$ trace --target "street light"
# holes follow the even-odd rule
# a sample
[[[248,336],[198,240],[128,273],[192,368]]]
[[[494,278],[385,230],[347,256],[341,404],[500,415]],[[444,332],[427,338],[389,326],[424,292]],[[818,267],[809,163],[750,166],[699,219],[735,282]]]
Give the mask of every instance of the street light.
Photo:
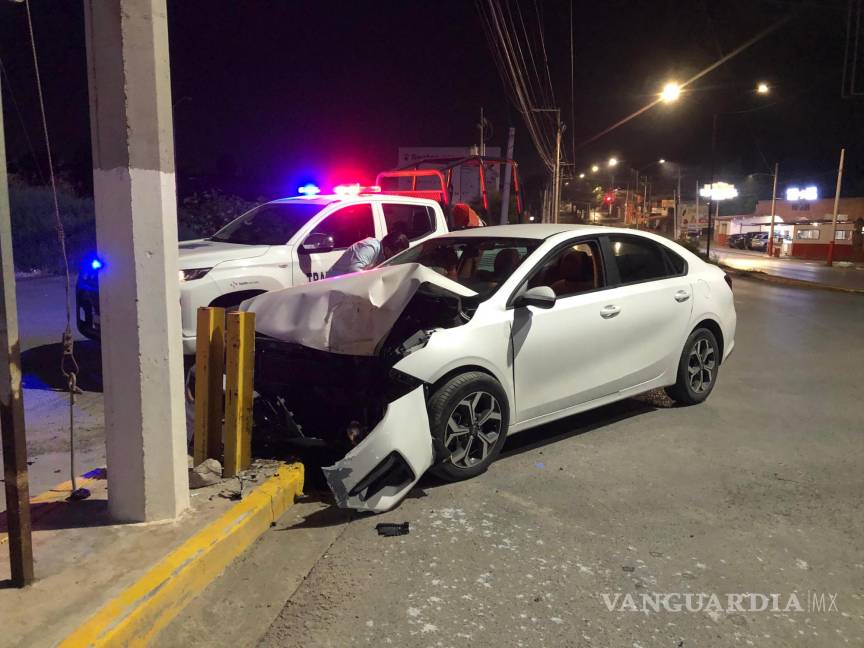
[[[660,100],[665,103],[671,103],[676,101],[679,99],[681,92],[681,87],[677,82],[671,81],[664,85],[660,95]]]
[[[595,173],[599,171],[599,166],[595,164],[596,165],[592,165],[591,170],[592,173]]]
[[[585,173],[580,173],[578,177],[580,178],[578,179],[584,179],[585,177]]]
[[[764,82],[760,82],[757,86],[756,90],[758,94],[766,95],[770,93],[770,88],[768,84]]]
[[[659,165],[660,163],[661,165],[666,163],[666,160],[664,158],[660,158],[658,161]]]
[[[617,158],[613,157],[611,157],[608,161],[608,165],[609,167],[613,167],[617,166],[618,162]]]
[[[710,186],[714,187],[715,177],[715,159],[717,143],[718,119],[721,115],[735,115],[746,114],[769,107],[773,104],[768,104],[748,109],[724,113],[713,113],[712,123],[710,175],[711,181]],[[706,257],[710,257],[711,241],[713,234],[712,213],[715,209],[714,204],[717,201],[709,197],[708,204],[708,223],[706,243]],[[757,93],[761,95],[766,95],[769,90],[767,83],[761,82],[757,88]],[[764,92],[761,90],[764,85]]]

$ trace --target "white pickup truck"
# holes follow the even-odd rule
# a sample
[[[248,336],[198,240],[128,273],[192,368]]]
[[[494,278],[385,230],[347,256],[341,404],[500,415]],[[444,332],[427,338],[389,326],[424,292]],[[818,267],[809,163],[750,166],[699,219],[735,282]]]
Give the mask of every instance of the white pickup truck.
[[[197,308],[204,306],[232,307],[258,294],[325,278],[328,271],[348,246],[367,237],[379,238],[397,229],[407,236],[411,245],[447,231],[447,223],[439,203],[428,199],[378,193],[364,193],[362,188],[355,192],[285,198],[260,205],[229,223],[210,238],[181,242],[179,246],[179,269],[183,347],[184,355],[195,352]],[[76,293],[77,326],[83,335],[92,338],[99,337],[98,269],[87,266],[79,274]]]

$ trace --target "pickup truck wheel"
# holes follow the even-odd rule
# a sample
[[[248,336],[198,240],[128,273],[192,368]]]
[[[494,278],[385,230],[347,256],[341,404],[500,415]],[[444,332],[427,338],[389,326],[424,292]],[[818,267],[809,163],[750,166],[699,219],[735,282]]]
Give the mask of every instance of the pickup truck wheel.
[[[497,457],[505,441],[509,420],[509,406],[505,392],[497,381],[487,374],[480,372],[469,372],[453,377],[435,391],[429,400],[430,427],[434,444],[440,463],[433,468],[434,473],[448,481],[456,481],[473,477],[485,471]]]

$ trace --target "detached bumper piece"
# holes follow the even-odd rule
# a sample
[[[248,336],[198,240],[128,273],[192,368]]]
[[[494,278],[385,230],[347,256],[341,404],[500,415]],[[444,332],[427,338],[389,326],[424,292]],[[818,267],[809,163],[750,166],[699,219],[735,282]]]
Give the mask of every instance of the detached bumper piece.
[[[423,386],[419,386],[389,404],[382,420],[367,436],[340,461],[332,466],[323,469],[328,484],[340,507],[377,512],[384,512],[397,505],[432,464],[434,455]]]

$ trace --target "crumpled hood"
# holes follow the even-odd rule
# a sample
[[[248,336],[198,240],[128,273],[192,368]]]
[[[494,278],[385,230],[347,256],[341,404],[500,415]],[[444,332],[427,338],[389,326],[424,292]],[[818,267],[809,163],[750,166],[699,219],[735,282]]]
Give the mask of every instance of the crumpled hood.
[[[267,252],[270,246],[266,245],[244,245],[199,239],[179,243],[179,269],[187,269],[213,267],[223,262],[257,257]]]
[[[256,313],[256,331],[279,340],[333,353],[364,356],[374,356],[379,345],[386,337],[418,289],[425,284],[433,286],[440,291],[461,297],[476,296],[475,292],[420,264],[401,264],[333,278],[282,290],[265,293],[242,303],[239,309]]]

